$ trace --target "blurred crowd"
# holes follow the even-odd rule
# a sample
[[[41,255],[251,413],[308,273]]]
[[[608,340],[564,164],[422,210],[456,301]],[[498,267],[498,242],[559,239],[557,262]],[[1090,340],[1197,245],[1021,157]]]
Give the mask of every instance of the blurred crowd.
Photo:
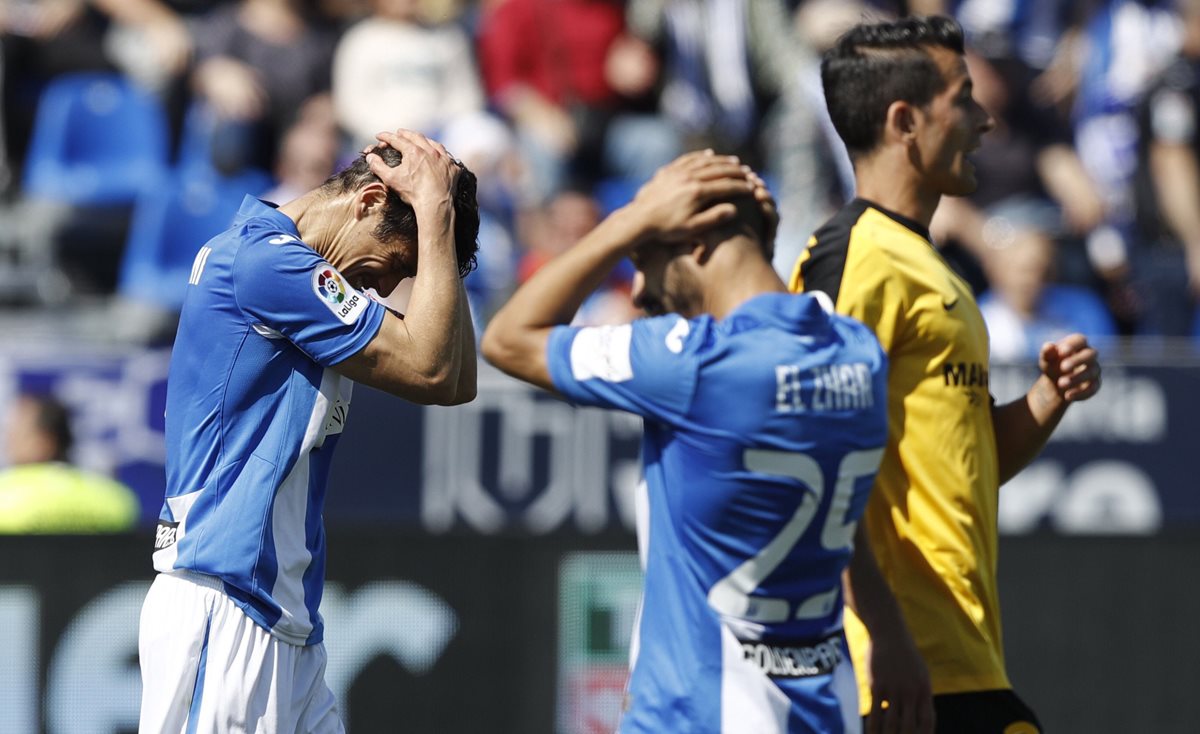
[[[785,279],[811,232],[853,192],[853,170],[823,108],[819,56],[849,24],[904,13],[954,15],[967,31],[975,93],[997,124],[974,157],[982,186],[973,197],[944,201],[932,228],[943,254],[979,293],[997,359],[1028,359],[1045,339],[1078,329],[1097,342],[1120,336],[1175,337],[1200,345],[1200,0],[913,0],[909,4],[855,0],[2,0],[0,7],[3,148],[0,163],[0,317],[47,312],[62,320],[104,312],[96,337],[168,344],[196,250],[228,222],[245,192],[280,204],[316,186],[384,129],[413,128],[437,138],[479,176],[481,267],[466,282],[481,324],[519,282],[627,200],[656,168],[684,151],[706,147],[738,155],[765,175],[780,204],[782,223],[774,262]],[[580,313],[591,324],[629,319],[631,269],[619,273]]]

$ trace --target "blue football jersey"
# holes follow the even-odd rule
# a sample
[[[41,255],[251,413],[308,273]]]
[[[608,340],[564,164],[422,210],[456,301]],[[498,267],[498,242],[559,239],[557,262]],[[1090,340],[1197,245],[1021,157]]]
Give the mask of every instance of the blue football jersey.
[[[702,732],[739,733],[859,731],[857,694],[841,628],[841,575],[886,442],[886,356],[871,331],[853,319],[833,314],[813,296],[772,293],[753,298],[719,322],[708,316],[687,320],[673,314],[614,327],[554,329],[546,351],[554,386],[575,403],[626,410],[644,417],[645,516],[639,517],[639,538],[645,569],[645,590],[633,645],[629,697],[620,732]]]
[[[322,625],[318,611],[324,582],[325,548],[322,514],[331,456],[347,416],[353,382],[329,368],[364,348],[378,331],[385,314],[382,306],[350,287],[339,273],[301,240],[293,220],[267,205],[247,196],[231,228],[203,245],[194,261],[170,365],[166,404],[167,488],[155,543],[154,566],[159,571],[187,570],[220,578],[228,595],[256,622],[290,644],[313,644],[322,640]]]

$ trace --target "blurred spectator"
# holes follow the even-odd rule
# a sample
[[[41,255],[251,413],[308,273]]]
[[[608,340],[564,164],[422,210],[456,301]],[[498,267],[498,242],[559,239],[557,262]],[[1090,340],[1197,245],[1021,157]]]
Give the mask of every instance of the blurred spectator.
[[[108,477],[78,469],[69,463],[72,435],[68,411],[60,402],[48,396],[25,395],[16,399],[9,412],[5,446],[10,467],[0,473],[0,533],[92,533],[125,531],[133,527],[140,514],[139,502],[131,489]]]
[[[1173,58],[1179,46],[1179,23],[1173,7],[1174,0],[1100,0],[1080,26],[1081,42],[1073,45],[1077,58],[1068,67],[1078,70],[1074,94],[1074,125],[1077,152],[1104,199],[1107,213],[1107,226],[1096,229],[1088,239],[1088,254],[1097,270],[1115,284],[1126,278],[1138,243],[1133,240],[1133,180],[1137,167],[1138,129],[1135,108],[1151,82]]]
[[[963,27],[968,45],[976,52],[987,57],[1017,59],[1038,70],[1046,69],[1056,57],[1060,40],[1075,19],[1076,10],[1082,3],[1076,0],[951,0],[949,10]]]
[[[516,253],[511,235],[518,187],[524,171],[510,131],[496,116],[484,114],[460,118],[449,126],[439,140],[449,149],[453,150],[466,167],[476,173],[478,181],[477,194],[480,218],[478,266],[465,280],[477,334],[482,334],[484,324],[491,314],[510,294],[516,282]]]
[[[1140,311],[1140,327],[1144,333],[1175,336],[1191,334],[1196,294],[1200,294],[1200,0],[1179,0],[1183,24],[1182,50],[1148,92],[1139,113],[1140,167],[1137,179],[1137,255],[1131,259],[1132,282]]]
[[[547,262],[572,247],[601,221],[600,205],[588,191],[572,188],[565,188],[557,192],[544,206],[523,213],[518,231],[521,243],[526,248],[518,263],[517,274],[518,283],[523,282]],[[592,326],[625,323],[640,315],[630,297],[633,273],[631,264],[626,262],[623,266],[615,268],[609,280],[588,297],[577,313],[573,324],[580,326]]]
[[[969,53],[968,62],[974,84],[974,96],[993,118],[995,126],[971,157],[977,169],[978,189],[968,198],[944,198],[932,226],[939,242],[947,245],[943,251],[949,261],[970,281],[977,292],[987,287],[978,264],[988,247],[983,240],[984,210],[1010,202],[1051,200],[1061,213],[1062,225],[1073,236],[1085,237],[1103,223],[1106,213],[1104,199],[1074,150],[1070,123],[1053,108],[1034,99],[1029,90],[1038,73],[1016,57],[986,58]],[[1068,263],[1070,281],[1090,282],[1091,270],[1082,254]]]
[[[764,113],[778,99],[795,64],[792,51],[795,45],[786,5],[780,0],[639,0],[629,5],[629,28],[635,35],[658,48],[663,60],[661,111],[684,133],[686,149],[711,147],[722,153],[736,154],[753,167],[763,168],[764,158],[757,132]]]
[[[436,137],[453,119],[483,112],[484,97],[469,38],[460,27],[451,23],[430,25],[422,15],[422,0],[372,0],[372,14],[349,29],[338,42],[333,61],[333,101],[338,123],[349,134],[354,151],[374,142],[376,133],[401,127]]]
[[[795,36],[794,65],[788,76],[779,102],[764,120],[762,133],[767,162],[764,170],[777,187],[775,194],[781,215],[773,262],[781,277],[786,280],[812,233],[854,195],[854,175],[850,160],[828,114],[820,77],[820,56],[843,33],[866,18],[871,11],[866,4],[857,0],[809,0],[800,5],[792,16],[792,25]]]
[[[310,108],[309,114],[302,114],[285,132],[276,156],[273,171],[277,185],[260,197],[265,200],[280,204],[286,203],[318,187],[335,172],[339,159],[341,143],[337,127],[330,116],[322,113],[320,104]]]
[[[908,15],[949,15],[948,5],[951,0],[867,0],[866,4],[876,12],[882,13],[891,18],[901,17]],[[803,4],[804,0],[792,0],[795,5]]]
[[[328,94],[333,47],[336,40],[333,29],[321,22],[306,0],[242,0],[235,5],[220,6],[196,20],[193,29],[199,63],[191,76],[196,94],[211,107],[217,116],[212,144],[213,164],[226,174],[248,167],[270,170],[279,143],[297,112],[314,96]]]
[[[623,3],[618,0],[494,0],[486,4],[479,21],[478,40],[481,67],[489,99],[514,125],[519,145],[531,171],[526,186],[533,199],[542,200],[569,180],[591,183],[608,174],[644,181],[657,166],[675,157],[680,145],[670,126],[655,114],[642,113],[635,103],[649,95],[657,75],[655,55],[644,45],[625,35]]]
[[[48,79],[67,72],[122,70],[160,89],[184,72],[193,47],[182,17],[164,0],[7,0],[0,4],[0,44],[3,54],[3,131],[6,149],[15,168],[24,156],[40,89]]]
[[[76,72],[122,73],[135,68],[153,68],[155,80],[165,86],[179,80],[191,53],[191,42],[181,17],[161,0],[27,0],[5,3],[0,12],[0,41],[4,55],[3,129],[9,166],[1,166],[0,181],[22,181],[34,120],[41,106],[43,90],[53,81]],[[90,198],[79,191],[104,187],[79,176],[60,176],[58,181],[42,176],[36,195],[15,187],[10,190],[11,205],[0,212],[0,282],[11,301],[50,303],[66,301],[74,293],[111,293],[115,286],[117,267],[127,232],[135,191],[119,185],[120,193]],[[40,149],[43,153],[70,154],[96,150],[95,141],[72,133],[69,144],[52,143]],[[128,96],[120,94],[88,94],[81,103],[90,110],[119,108]],[[140,49],[135,60],[125,52],[132,45]],[[98,140],[112,140],[111,136],[97,132]],[[159,96],[153,96],[153,105],[160,106]],[[115,154],[106,160],[126,160]],[[165,156],[167,141],[160,139]]]
[[[1103,301],[1089,288],[1055,283],[1056,248],[1052,236],[1059,227],[1057,211],[1049,204],[1026,203],[1001,207],[988,217],[984,230],[987,246],[982,259],[991,288],[979,298],[979,306],[988,327],[992,359],[1004,361],[1036,361],[1042,343],[1056,341],[1071,333],[1084,333],[1092,344],[1116,336],[1116,327]]]

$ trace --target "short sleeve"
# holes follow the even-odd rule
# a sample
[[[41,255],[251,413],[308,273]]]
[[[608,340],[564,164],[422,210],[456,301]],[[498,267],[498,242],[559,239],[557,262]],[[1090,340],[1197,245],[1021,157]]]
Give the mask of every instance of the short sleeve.
[[[705,335],[712,320],[706,317],[690,321],[674,315],[642,320],[619,326],[585,327],[557,327],[551,333],[547,348],[547,363],[554,386],[574,403],[622,410],[668,424],[676,424],[687,415],[694,395],[700,363],[699,351],[706,341]]]
[[[234,296],[239,307],[257,330],[264,328],[283,335],[322,366],[332,366],[362,350],[375,336],[385,315],[384,308],[364,294],[352,288],[336,269],[293,235],[280,232],[268,232],[257,236],[242,245],[235,262],[233,278]]]

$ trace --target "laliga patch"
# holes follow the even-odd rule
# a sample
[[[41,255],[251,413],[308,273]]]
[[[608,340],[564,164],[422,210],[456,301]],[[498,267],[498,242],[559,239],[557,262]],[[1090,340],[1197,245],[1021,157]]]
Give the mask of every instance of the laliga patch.
[[[347,325],[354,324],[368,304],[368,299],[362,294],[350,287],[343,278],[331,265],[321,264],[313,271],[312,284],[314,292],[338,319]]]

